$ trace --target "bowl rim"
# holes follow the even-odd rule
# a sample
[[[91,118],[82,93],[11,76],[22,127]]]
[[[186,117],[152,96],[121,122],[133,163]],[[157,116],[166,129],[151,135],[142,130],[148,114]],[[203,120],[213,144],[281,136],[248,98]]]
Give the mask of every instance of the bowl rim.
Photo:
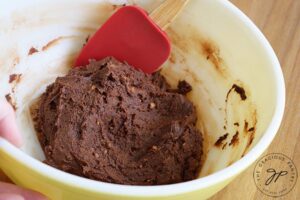
[[[143,197],[165,196],[176,195],[202,189],[209,187],[230,179],[244,170],[263,154],[274,138],[280,126],[283,116],[285,104],[285,84],[280,64],[271,46],[265,37],[256,25],[241,11],[229,1],[218,0],[219,3],[231,12],[239,17],[259,41],[268,55],[271,63],[273,67],[276,84],[276,107],[271,121],[264,134],[258,142],[244,157],[225,168],[210,175],[197,179],[186,182],[167,185],[151,186],[136,186],[115,184],[92,180],[67,173],[49,166],[28,155],[12,145],[0,137],[0,150],[2,150],[12,158],[18,162],[39,174],[46,177],[51,180],[60,182],[60,183],[98,193],[105,193],[109,195],[117,195]]]

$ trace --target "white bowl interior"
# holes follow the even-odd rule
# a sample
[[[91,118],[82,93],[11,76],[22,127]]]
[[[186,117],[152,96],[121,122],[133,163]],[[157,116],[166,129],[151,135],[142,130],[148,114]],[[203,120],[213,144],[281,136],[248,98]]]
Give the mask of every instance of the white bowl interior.
[[[273,117],[278,99],[277,77],[270,57],[265,47],[242,18],[238,18],[236,13],[231,12],[220,0],[191,0],[187,7],[167,31],[172,43],[172,53],[169,60],[164,64],[161,72],[174,88],[179,80],[185,80],[193,86],[193,90],[187,97],[196,105],[198,116],[198,127],[203,133],[205,140],[205,155],[200,176],[206,176],[226,167],[237,161],[256,145],[267,129]],[[30,106],[45,90],[46,86],[53,82],[57,76],[61,76],[67,73],[87,37],[95,32],[100,25],[122,4],[135,3],[151,11],[163,1],[138,0],[134,1],[118,0],[106,1],[102,0],[46,1],[41,4],[34,0],[23,1],[15,0],[0,2],[0,42],[1,46],[0,57],[0,96],[8,95],[16,106],[17,120],[25,141],[22,150],[38,160],[43,160],[44,156],[36,137],[30,113]],[[9,77],[13,74],[21,74],[20,80],[9,83]],[[32,47],[38,51],[29,53]]]

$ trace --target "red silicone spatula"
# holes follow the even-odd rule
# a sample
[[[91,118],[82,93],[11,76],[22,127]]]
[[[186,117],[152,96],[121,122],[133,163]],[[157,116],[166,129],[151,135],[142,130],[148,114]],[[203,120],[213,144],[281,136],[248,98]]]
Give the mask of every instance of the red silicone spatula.
[[[100,60],[108,56],[112,56],[121,61],[124,61],[133,66],[147,73],[151,73],[157,70],[167,59],[170,53],[170,42],[164,31],[171,23],[186,4],[187,4],[188,0],[166,0],[156,9],[149,15],[142,9],[136,6],[125,6],[116,11],[102,26],[89,40],[82,50],[76,61],[75,66],[83,66],[88,64],[90,59]]]

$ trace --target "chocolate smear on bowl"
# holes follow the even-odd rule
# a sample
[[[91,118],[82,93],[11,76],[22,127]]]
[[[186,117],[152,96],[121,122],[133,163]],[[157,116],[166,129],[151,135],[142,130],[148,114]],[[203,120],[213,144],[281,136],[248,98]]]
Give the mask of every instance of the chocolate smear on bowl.
[[[224,142],[227,138],[229,134],[227,133],[219,137],[217,141],[216,141],[214,145],[217,147],[221,147],[223,144],[223,140]]]
[[[233,136],[230,143],[229,142],[229,146],[234,145],[232,146],[238,145],[239,141],[239,137],[237,136],[239,136],[239,132],[237,130],[234,136],[233,134]]]
[[[11,74],[9,77],[9,83],[14,83],[12,82],[18,83],[19,83],[19,82],[21,78],[22,74]]]
[[[31,55],[35,53],[39,52],[36,48],[32,47],[31,47],[28,52],[28,55]]]
[[[10,94],[6,94],[5,97],[8,103],[12,106],[15,111],[17,110],[17,106],[15,101],[11,94],[9,93]]]

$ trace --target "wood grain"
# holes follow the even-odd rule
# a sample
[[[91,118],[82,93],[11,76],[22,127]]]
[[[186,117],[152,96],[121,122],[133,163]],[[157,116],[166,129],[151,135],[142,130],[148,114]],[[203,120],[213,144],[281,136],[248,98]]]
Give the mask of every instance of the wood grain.
[[[283,122],[279,131],[275,139],[264,155],[271,153],[283,153],[293,160],[298,170],[298,180],[293,190],[284,196],[277,199],[293,200],[300,199],[300,0],[230,0],[252,19],[256,25],[260,28],[272,45],[280,61],[285,78],[286,88],[286,107]],[[274,199],[263,194],[257,189],[253,179],[254,164],[242,174],[228,186],[209,200],[254,200],[261,200]]]
[[[265,154],[270,153],[283,153],[292,159],[298,169],[298,174],[300,175],[300,0],[231,0],[234,4],[247,14],[264,33],[273,47],[281,63],[285,79],[287,92],[286,97],[286,106],[284,119],[281,127],[275,139]],[[213,200],[251,200],[255,199],[264,200],[273,198],[263,195],[256,187],[252,176],[254,165],[253,165],[236,179],[228,186],[210,199]],[[282,199],[293,200],[300,199],[300,177],[299,177],[296,185],[290,193],[278,199]],[[7,180],[7,178],[0,172],[0,180]]]
[[[186,6],[189,0],[165,0],[162,4],[153,11],[149,16],[162,30],[166,30],[168,27],[173,21],[180,13],[182,9]]]

